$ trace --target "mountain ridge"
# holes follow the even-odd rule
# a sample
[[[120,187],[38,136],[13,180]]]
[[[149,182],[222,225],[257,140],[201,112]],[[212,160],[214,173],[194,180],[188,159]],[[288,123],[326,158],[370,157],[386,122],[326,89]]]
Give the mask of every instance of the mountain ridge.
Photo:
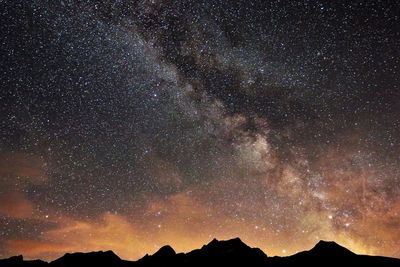
[[[321,240],[315,246],[309,250],[303,251],[290,256],[282,257],[276,256],[270,257],[258,248],[253,248],[244,243],[240,238],[235,238],[227,240],[218,240],[214,238],[213,240],[199,248],[186,253],[176,253],[174,249],[168,245],[162,247],[152,255],[147,254],[143,257],[136,261],[131,261],[123,260],[111,250],[103,251],[67,253],[55,260],[50,262],[46,262],[41,260],[24,260],[22,255],[12,257],[5,259],[0,259],[0,267],[75,267],[98,266],[123,267],[129,267],[184,266],[206,266],[210,265],[231,266],[269,266],[273,267],[288,266],[341,266],[345,264],[361,264],[369,266],[400,266],[400,259],[380,256],[359,255],[340,245],[333,241],[327,241]]]

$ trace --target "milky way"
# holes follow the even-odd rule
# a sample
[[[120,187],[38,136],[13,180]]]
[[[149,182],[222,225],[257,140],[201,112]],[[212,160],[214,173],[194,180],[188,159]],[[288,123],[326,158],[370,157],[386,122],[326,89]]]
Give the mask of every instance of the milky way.
[[[188,251],[198,247],[215,237],[223,239],[239,236],[250,245],[260,247],[269,255],[287,255],[309,248],[320,239],[335,240],[356,252],[400,257],[400,89],[399,60],[400,56],[399,5],[396,1],[154,1],[81,1],[0,1],[1,63],[0,124],[0,258],[22,253],[28,258],[52,259],[70,251],[112,250],[125,259],[136,259],[168,243],[178,251]]]

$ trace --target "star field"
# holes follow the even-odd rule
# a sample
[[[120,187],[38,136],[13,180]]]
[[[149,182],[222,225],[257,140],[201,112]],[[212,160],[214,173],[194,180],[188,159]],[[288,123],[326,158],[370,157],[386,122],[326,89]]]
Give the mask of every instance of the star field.
[[[123,258],[136,259],[168,243],[179,251],[189,251],[214,238],[229,238],[239,236],[250,245],[260,247],[269,255],[287,255],[309,248],[321,239],[335,240],[356,252],[400,257],[400,89],[399,60],[400,56],[399,5],[396,1],[167,1],[155,0],[81,1],[64,0],[60,1],[3,1],[0,6],[0,86],[0,258],[23,253],[28,258],[54,259],[66,252],[112,249]]]

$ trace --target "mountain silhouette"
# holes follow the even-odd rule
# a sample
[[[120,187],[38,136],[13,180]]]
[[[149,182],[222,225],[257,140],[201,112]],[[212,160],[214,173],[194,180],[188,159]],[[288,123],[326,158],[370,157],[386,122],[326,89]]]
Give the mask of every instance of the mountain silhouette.
[[[76,267],[97,266],[125,266],[126,261],[124,261],[117,256],[114,252],[110,251],[98,251],[100,252],[78,253],[68,253],[52,262],[50,264],[51,267],[72,267],[72,266]]]
[[[6,259],[0,260],[0,267],[93,267],[101,266],[110,267],[170,267],[225,266],[263,266],[267,267],[324,266],[359,266],[400,267],[400,259],[386,257],[362,255],[356,254],[344,247],[332,241],[319,241],[311,250],[300,252],[291,256],[283,257],[268,257],[264,252],[257,248],[252,248],[245,244],[238,238],[220,241],[215,239],[200,248],[187,253],[176,253],[172,247],[167,245],[162,247],[155,253],[151,255],[146,254],[145,256],[137,261],[124,261],[111,251],[103,251],[84,253],[68,253],[61,257],[49,263],[40,260],[24,261],[22,256],[16,256]]]
[[[24,262],[22,254],[18,256],[14,256],[7,259],[4,259],[0,260],[0,266],[3,267],[18,267],[22,266],[33,267],[37,267],[48,266],[48,263],[40,260],[31,260],[25,261]]]
[[[334,256],[352,256],[356,255],[356,254],[344,247],[332,241],[325,241],[321,240],[308,252],[317,255],[319,255],[327,257]]]

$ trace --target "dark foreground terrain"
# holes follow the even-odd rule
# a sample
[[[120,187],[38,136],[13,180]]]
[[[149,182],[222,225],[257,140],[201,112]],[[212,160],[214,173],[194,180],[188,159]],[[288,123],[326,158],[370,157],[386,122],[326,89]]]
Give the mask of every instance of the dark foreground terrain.
[[[28,261],[24,261],[22,256],[17,256],[6,259],[0,260],[0,267],[10,267],[31,266],[40,267],[44,266],[51,267],[94,267],[98,266],[121,267],[178,266],[275,266],[371,266],[383,267],[388,266],[395,266],[400,267],[400,259],[376,256],[358,255],[339,245],[334,242],[320,241],[315,247],[308,251],[304,251],[288,257],[268,257],[264,252],[257,248],[252,248],[243,243],[238,237],[227,241],[219,241],[215,239],[208,244],[199,249],[194,250],[188,253],[177,253],[169,246],[162,247],[159,251],[152,255],[147,255],[135,262],[122,260],[115,254],[111,251],[105,251],[85,253],[68,253],[58,259],[48,263],[40,260]]]

